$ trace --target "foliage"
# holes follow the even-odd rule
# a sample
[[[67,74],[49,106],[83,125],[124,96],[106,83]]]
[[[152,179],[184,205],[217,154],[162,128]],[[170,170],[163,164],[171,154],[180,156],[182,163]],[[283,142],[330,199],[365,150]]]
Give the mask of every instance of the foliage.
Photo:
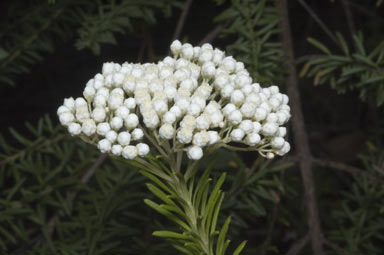
[[[144,251],[148,254],[157,254],[163,246],[156,243],[147,236],[146,229],[141,227],[148,223],[148,211],[141,201],[148,196],[142,184],[143,179],[135,169],[129,169],[126,164],[114,160],[108,159],[95,168],[95,172],[92,183],[89,185],[81,181],[96,161],[101,159],[98,151],[79,140],[63,134],[61,127],[53,127],[49,117],[39,120],[37,127],[27,124],[30,134],[26,137],[12,130],[12,133],[22,146],[12,147],[1,138],[1,151],[5,151],[0,155],[0,190],[1,194],[0,207],[0,249],[2,254],[115,254],[128,249],[133,255]],[[50,235],[47,225],[54,217],[58,217],[54,228],[55,236]],[[148,242],[154,243],[148,247]]]
[[[305,76],[314,77],[314,85],[328,83],[339,93],[344,93],[350,90],[357,90],[362,100],[377,106],[384,105],[384,75],[383,71],[384,63],[384,41],[380,42],[373,50],[369,51],[365,49],[363,42],[363,34],[353,35],[354,42],[352,50],[342,35],[337,32],[338,41],[343,53],[342,55],[333,54],[324,44],[312,38],[307,39],[310,43],[326,54],[315,59],[308,61],[301,72],[301,76]]]
[[[185,201],[176,200],[172,195],[175,191],[144,169],[142,173],[153,180],[145,188],[146,177],[139,174],[140,169],[112,158],[102,159],[98,151],[79,140],[71,137],[55,121],[45,117],[35,124],[29,124],[0,137],[0,254],[22,254],[179,254],[152,234],[169,239],[171,244],[192,255],[198,248],[186,220],[184,210],[208,214],[207,210],[195,205],[192,210]],[[246,239],[250,241],[241,253],[262,255],[283,254],[302,237],[308,233],[300,176],[290,159],[267,162],[248,154],[219,151],[216,163],[212,165],[211,179],[198,182],[187,180],[188,186],[187,194],[197,197],[202,196],[202,191],[209,190],[218,195],[211,200],[211,209],[223,208],[223,217],[216,217],[210,209],[211,222],[208,226],[198,225],[203,233],[216,235],[211,248],[224,248],[228,239],[235,245]],[[59,51],[62,42],[73,44],[80,50],[86,49],[96,53],[102,53],[104,44],[119,44],[119,34],[131,38],[140,37],[149,26],[157,27],[159,17],[180,16],[170,12],[175,5],[178,9],[182,1],[144,1],[132,0],[110,1],[62,0],[50,1],[10,1],[4,16],[0,17],[0,83],[16,85],[28,70],[47,55]],[[338,172],[323,172],[323,167],[316,168],[317,193],[325,238],[342,249],[329,248],[325,254],[381,254],[380,245],[383,241],[383,187],[380,181],[384,179],[382,145],[361,155],[362,163],[350,161],[375,179]],[[315,84],[330,84],[335,91],[353,99],[353,91],[358,92],[361,99],[375,106],[367,110],[356,100],[361,112],[357,125],[336,127],[343,131],[352,129],[360,131],[362,119],[369,127],[374,140],[382,141],[381,111],[384,100],[383,67],[384,43],[374,40],[378,35],[370,33],[364,23],[359,27],[364,32],[350,37],[336,33],[338,40],[337,48],[314,32],[308,40],[315,54],[320,50],[323,55],[308,61],[302,69],[301,77],[312,77]],[[272,0],[253,1],[247,0],[218,1],[222,10],[213,20],[224,27],[220,39],[228,45],[227,52],[242,60],[257,83],[283,83],[285,76],[278,26],[280,19]],[[314,155],[324,155],[323,144],[327,137],[321,136],[321,143],[315,140],[317,124],[313,119],[317,112],[311,110],[319,106],[303,97],[303,106],[309,106],[307,119]],[[156,215],[143,202],[144,198],[148,204],[171,217],[169,222]],[[314,88],[306,86],[302,93],[318,94],[326,86]],[[100,162],[88,182],[82,180],[96,162]],[[339,135],[330,122],[321,123],[331,130],[331,136]],[[297,40],[297,52],[302,53],[300,46],[306,42]],[[381,1],[371,0],[368,6],[381,5]],[[292,13],[301,14],[293,2]],[[355,2],[363,6],[363,1],[350,1],[353,8]],[[341,105],[332,106],[332,111],[337,111]],[[367,42],[367,38],[374,42],[375,48]],[[185,239],[191,246],[181,246]],[[46,227],[56,218],[54,226]],[[383,27],[377,21],[377,31]],[[224,171],[228,172],[226,178],[221,177]],[[311,254],[308,249],[301,254]],[[208,161],[203,163],[201,168],[208,165]],[[182,220],[175,223],[175,216]],[[229,218],[231,224],[226,233]],[[174,232],[163,232],[165,228]],[[321,0],[324,5],[331,3]],[[206,174],[198,171],[198,176]],[[322,98],[326,105],[329,101]]]
[[[45,52],[53,52],[58,39],[73,42],[77,49],[90,49],[95,55],[100,53],[102,44],[116,44],[116,34],[139,32],[140,23],[149,24],[157,23],[154,15],[161,11],[166,17],[170,15],[172,6],[178,6],[177,0],[162,0],[158,1],[144,0],[104,1],[70,0],[61,0],[54,3],[38,1],[24,1],[13,2],[8,8],[7,16],[3,17],[4,21],[0,23],[0,39],[2,43],[0,47],[0,83],[15,85],[15,78],[17,74],[28,72],[31,65],[42,60]]]
[[[384,197],[384,190],[381,183],[376,180],[359,176],[353,176],[354,180],[348,191],[342,191],[340,205],[332,210],[331,215],[337,223],[338,227],[330,231],[329,238],[335,241],[345,250],[350,254],[368,254],[377,255],[382,254],[382,249],[376,245],[384,241],[384,220],[382,216],[384,211],[384,207],[382,204]],[[384,153],[376,151],[369,154],[361,156],[364,165],[367,172],[377,176],[383,178]]]
[[[276,9],[272,0],[262,0],[257,2],[257,4],[250,0],[233,0],[230,7],[225,10],[215,18],[215,22],[225,23],[231,21],[228,27],[223,30],[222,37],[231,39],[231,42],[227,48],[228,53],[237,57],[238,61],[243,61],[251,75],[256,81],[263,84],[280,83],[283,79],[284,74],[283,69],[282,54],[281,46],[276,38],[279,32],[278,25],[280,21],[280,16]]]

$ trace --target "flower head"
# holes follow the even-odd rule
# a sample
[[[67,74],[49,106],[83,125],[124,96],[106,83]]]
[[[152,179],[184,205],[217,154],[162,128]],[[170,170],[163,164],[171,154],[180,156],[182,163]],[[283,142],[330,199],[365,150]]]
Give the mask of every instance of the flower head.
[[[170,154],[184,149],[191,160],[198,160],[203,156],[205,148],[212,147],[216,148],[223,147],[255,150],[265,157],[272,158],[276,155],[283,155],[290,150],[290,145],[284,138],[287,130],[282,126],[290,119],[290,109],[287,96],[279,92],[279,87],[261,88],[259,83],[253,81],[243,64],[219,49],[215,49],[209,44],[205,44],[201,47],[193,47],[190,43],[183,44],[177,40],[171,44],[172,57],[167,57],[155,64],[141,64],[125,63],[121,65],[110,62],[103,64],[102,71],[87,82],[82,97],[65,99],[63,105],[58,108],[58,113],[61,124],[67,127],[70,134],[80,136],[88,142],[96,144],[101,152],[132,159],[138,156],[143,157],[149,153],[150,147],[171,149]],[[147,141],[158,143],[148,146]],[[163,147],[166,142],[169,147]]]

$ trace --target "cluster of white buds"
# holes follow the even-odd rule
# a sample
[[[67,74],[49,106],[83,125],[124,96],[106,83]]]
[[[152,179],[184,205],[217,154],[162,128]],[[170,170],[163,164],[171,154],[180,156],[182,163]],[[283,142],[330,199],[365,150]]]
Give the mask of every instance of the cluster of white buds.
[[[209,146],[224,147],[245,150],[255,150],[267,158],[273,158],[275,154],[283,155],[290,150],[290,145],[284,138],[287,129],[283,125],[290,119],[290,108],[287,104],[289,98],[280,92],[277,86],[263,88],[257,83],[253,83],[252,79],[242,63],[218,49],[214,49],[210,44],[205,44],[200,47],[193,47],[190,43],[182,44],[177,40],[171,44],[172,57],[166,57],[157,63],[136,64],[128,63],[121,64],[105,63],[100,73],[86,83],[82,98],[67,98],[58,110],[59,119],[72,135],[79,135],[88,142],[97,144],[100,151],[133,160],[137,156],[145,156],[150,150],[148,145],[142,141],[145,136],[157,148],[164,148],[169,153],[186,150],[189,159],[198,160],[203,156],[203,148]]]

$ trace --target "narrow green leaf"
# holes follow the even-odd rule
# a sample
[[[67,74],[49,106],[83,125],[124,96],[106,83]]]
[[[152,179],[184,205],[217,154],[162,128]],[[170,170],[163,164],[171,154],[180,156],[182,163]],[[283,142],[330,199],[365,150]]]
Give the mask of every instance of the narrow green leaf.
[[[236,249],[233,254],[234,255],[240,255],[241,252],[244,248],[247,242],[248,241],[243,241]]]
[[[309,37],[308,39],[307,37],[307,41],[311,44],[319,49],[328,55],[332,55],[331,51],[323,44],[319,41],[313,38]]]

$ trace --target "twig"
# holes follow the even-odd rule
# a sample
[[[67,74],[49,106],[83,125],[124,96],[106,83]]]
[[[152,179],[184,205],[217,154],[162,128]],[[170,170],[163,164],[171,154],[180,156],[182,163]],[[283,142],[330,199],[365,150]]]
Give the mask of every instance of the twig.
[[[81,177],[80,182],[84,184],[88,183],[91,178],[94,174],[97,168],[104,162],[107,157],[107,154],[101,154],[91,167],[87,170],[83,176]],[[60,218],[60,215],[58,211],[56,214],[49,219],[46,225],[46,231],[50,237],[53,233],[58,219]],[[77,195],[78,191],[72,191],[69,195],[69,202],[73,202],[75,198]]]
[[[341,0],[346,17],[348,26],[351,34],[351,36],[356,35],[356,30],[355,25],[353,19],[353,17],[349,2],[348,0]]]
[[[190,7],[193,1],[194,0],[188,0],[184,3],[183,10],[183,11],[179,19],[175,30],[172,37],[172,42],[180,37],[183,27],[185,23],[186,18],[189,12]],[[170,55],[170,50],[169,53]]]
[[[309,14],[318,24],[327,35],[339,46],[340,46],[338,41],[331,31],[330,30],[325,24],[317,15],[309,6],[309,5],[302,0],[297,0]]]
[[[299,253],[305,246],[308,242],[310,238],[309,239],[309,234],[306,234],[305,236],[298,240],[293,244],[285,255],[295,255],[299,254]]]
[[[291,35],[291,31],[288,14],[287,0],[277,0],[276,4],[282,15],[281,30],[281,37],[283,50],[286,58],[289,72],[289,75],[286,82],[287,92],[291,102],[292,112],[293,112],[291,125],[293,130],[294,142],[298,155],[300,155],[299,163],[304,189],[305,200],[308,213],[308,225],[312,248],[314,255],[323,255],[322,238],[322,232],[318,214],[317,203],[315,195],[315,189],[313,179],[313,175],[311,167],[311,154],[309,146],[307,133],[305,127],[304,119],[301,107],[301,101],[298,86],[298,81],[296,71],[296,67],[294,63],[294,54]]]
[[[295,61],[295,65],[298,65],[304,62],[311,60],[317,59],[322,57],[326,55],[303,55],[305,56],[298,57]]]
[[[222,24],[217,25],[214,29],[207,33],[207,35],[197,44],[200,45],[200,46],[205,43],[210,43],[216,39],[218,35],[222,32],[222,30],[228,27],[231,22],[232,21],[227,21],[224,25]]]
[[[312,158],[312,162],[320,166],[332,168],[339,170],[348,172],[352,174],[359,175],[366,177],[373,181],[379,182],[384,185],[384,180],[365,171],[356,167],[352,166],[339,162],[332,161],[316,158]]]
[[[17,159],[24,156],[32,147],[35,151],[36,150],[40,149],[46,146],[52,145],[52,144],[57,142],[68,136],[67,134],[63,134],[57,136],[51,140],[49,140],[49,139],[39,145],[38,142],[38,140],[34,142],[35,144],[30,147],[17,152],[13,155],[8,157],[1,161],[0,162],[0,166],[1,166]],[[33,146],[36,146],[34,149]]]
[[[354,254],[347,252],[347,251],[336,244],[326,239],[323,240],[324,244],[325,244],[333,249],[339,253],[337,254],[344,255],[356,255],[358,254]]]

